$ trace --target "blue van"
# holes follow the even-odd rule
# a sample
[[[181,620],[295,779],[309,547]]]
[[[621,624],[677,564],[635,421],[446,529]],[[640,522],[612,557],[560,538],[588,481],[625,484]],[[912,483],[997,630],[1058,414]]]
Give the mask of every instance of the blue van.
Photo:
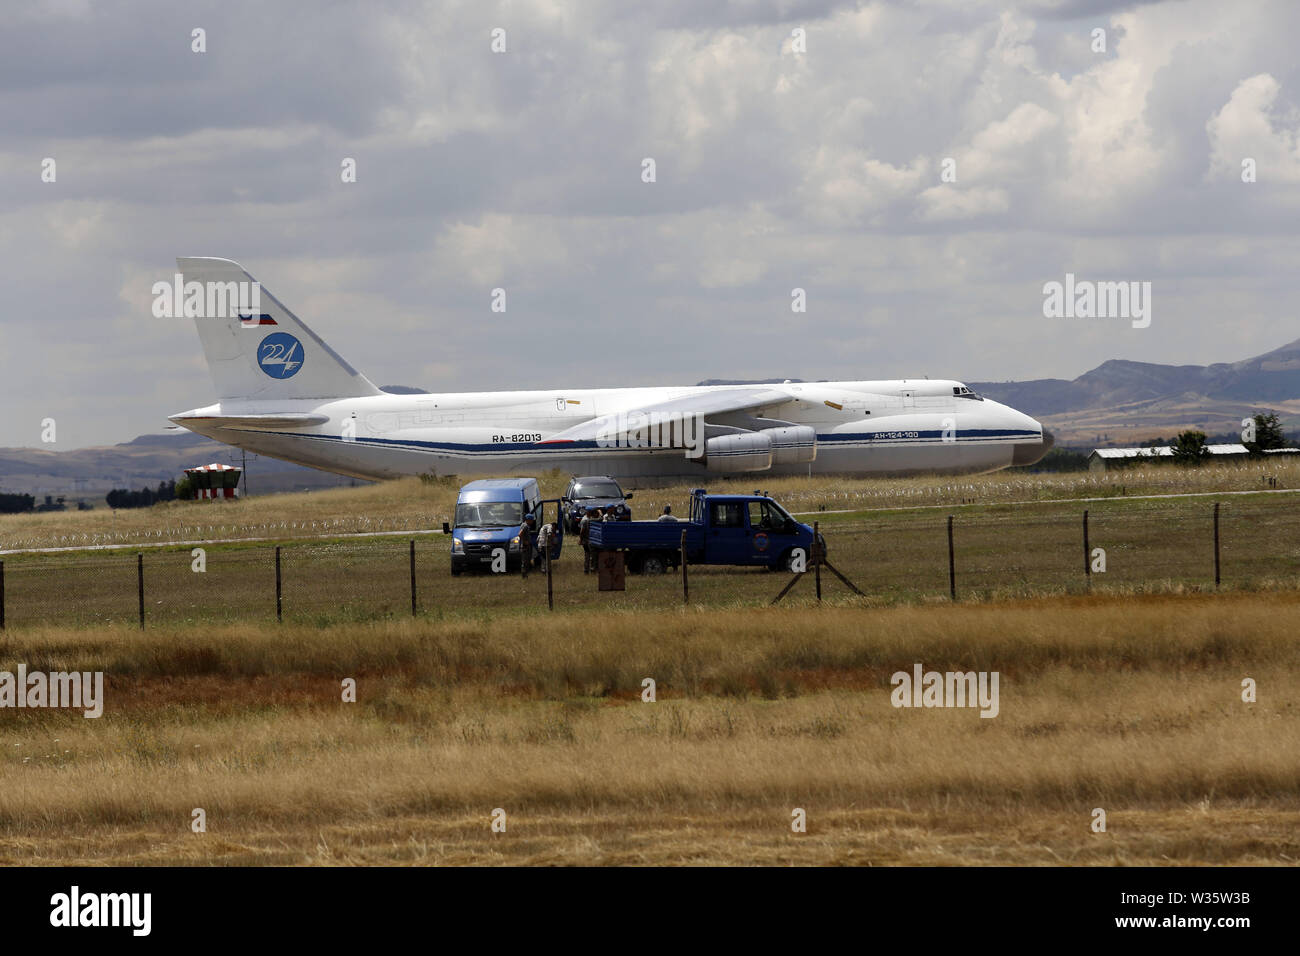
[[[453,576],[469,569],[490,569],[494,551],[504,548],[508,570],[519,570],[521,565],[521,535],[526,533],[525,520],[530,514],[535,517],[538,529],[542,526],[542,499],[536,478],[484,479],[471,482],[460,488],[452,529],[451,570]]]

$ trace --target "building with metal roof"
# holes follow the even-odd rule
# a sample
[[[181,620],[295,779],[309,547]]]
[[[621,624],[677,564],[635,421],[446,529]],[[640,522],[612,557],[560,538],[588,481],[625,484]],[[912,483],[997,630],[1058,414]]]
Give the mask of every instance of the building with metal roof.
[[[1105,471],[1110,467],[1135,459],[1146,458],[1161,460],[1173,459],[1173,446],[1159,446],[1146,448],[1095,448],[1088,457],[1089,471]],[[1208,456],[1215,458],[1229,458],[1249,455],[1249,451],[1242,443],[1233,444],[1211,444],[1205,446]]]

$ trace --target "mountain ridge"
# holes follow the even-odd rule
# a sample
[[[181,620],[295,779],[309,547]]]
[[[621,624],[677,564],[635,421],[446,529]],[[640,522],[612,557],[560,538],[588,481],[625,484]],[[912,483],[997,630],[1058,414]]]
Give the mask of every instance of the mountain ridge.
[[[1300,339],[1270,351],[1241,361],[1215,363],[1208,365],[1173,365],[1117,359],[1108,360],[1072,380],[1043,379],[1014,382],[969,382],[976,391],[1037,417],[1193,395],[1233,403],[1285,402],[1300,399]]]

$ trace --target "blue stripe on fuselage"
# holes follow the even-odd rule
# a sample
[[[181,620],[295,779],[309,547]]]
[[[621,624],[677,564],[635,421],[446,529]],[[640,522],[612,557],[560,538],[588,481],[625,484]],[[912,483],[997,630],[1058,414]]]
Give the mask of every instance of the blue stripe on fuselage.
[[[366,444],[433,452],[440,451],[461,454],[473,454],[490,452],[520,454],[583,452],[674,451],[682,448],[639,448],[603,445],[594,439],[550,444],[536,443],[477,443],[471,444],[365,437],[345,439],[341,436],[247,429],[230,429],[252,434],[354,444]],[[949,444],[1036,439],[1042,439],[1039,432],[1027,429],[973,429],[959,432],[956,438],[945,439],[943,430],[918,431],[915,436],[903,436],[896,432],[874,433],[830,433],[817,436],[817,442],[828,445],[850,446],[854,445]]]

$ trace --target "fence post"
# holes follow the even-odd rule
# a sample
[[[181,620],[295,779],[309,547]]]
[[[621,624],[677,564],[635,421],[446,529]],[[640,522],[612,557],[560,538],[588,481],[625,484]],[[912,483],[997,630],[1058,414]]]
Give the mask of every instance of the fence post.
[[[1221,581],[1220,564],[1220,504],[1216,502],[1214,506],[1213,520],[1214,526],[1214,554],[1215,576],[1215,585],[1217,589],[1220,585]]]
[[[144,584],[143,569],[143,555],[141,551],[137,556],[138,607],[140,628],[144,630],[145,624]]]
[[[277,622],[282,622],[282,586],[281,563],[281,547],[276,545],[275,550],[276,603]]]
[[[689,605],[689,589],[686,544],[687,533],[684,529],[681,533],[680,546],[680,553],[682,573],[683,599],[684,605]]]
[[[1089,533],[1089,512],[1086,508],[1083,514],[1083,540],[1084,556],[1085,576],[1087,585],[1090,589],[1091,581],[1091,567]]]
[[[411,600],[411,611],[413,618],[417,613],[417,596],[416,573],[415,539],[410,539],[410,578]]]
[[[950,587],[950,596],[953,601],[956,601],[955,571],[955,561],[953,527],[953,516],[949,514],[947,521],[948,555]]]
[[[822,598],[821,591],[821,559],[822,557],[819,545],[820,540],[819,527],[819,522],[814,521],[814,538],[811,548],[813,552],[814,570],[814,576],[817,600],[820,604]]]

